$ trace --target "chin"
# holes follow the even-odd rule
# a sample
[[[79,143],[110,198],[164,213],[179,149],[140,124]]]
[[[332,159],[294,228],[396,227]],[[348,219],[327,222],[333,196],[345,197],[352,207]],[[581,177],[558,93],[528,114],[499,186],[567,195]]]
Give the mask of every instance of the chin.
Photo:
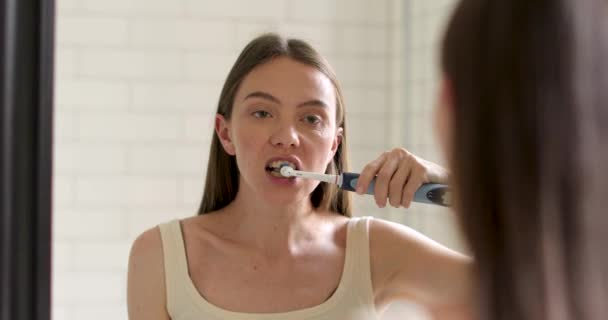
[[[294,190],[276,190],[272,191],[267,189],[261,196],[265,202],[274,206],[288,206],[293,205],[300,202],[306,201],[310,201],[310,194],[305,195],[298,192]]]

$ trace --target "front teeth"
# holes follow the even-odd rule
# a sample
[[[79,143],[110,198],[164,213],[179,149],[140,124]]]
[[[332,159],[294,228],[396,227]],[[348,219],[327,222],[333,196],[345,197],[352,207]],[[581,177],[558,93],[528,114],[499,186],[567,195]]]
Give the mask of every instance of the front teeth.
[[[281,167],[285,166],[286,165],[294,169],[296,169],[296,165],[294,163],[284,160],[279,160],[269,163],[268,167],[273,169],[270,172],[271,175],[276,177],[285,178],[281,175],[280,171]]]

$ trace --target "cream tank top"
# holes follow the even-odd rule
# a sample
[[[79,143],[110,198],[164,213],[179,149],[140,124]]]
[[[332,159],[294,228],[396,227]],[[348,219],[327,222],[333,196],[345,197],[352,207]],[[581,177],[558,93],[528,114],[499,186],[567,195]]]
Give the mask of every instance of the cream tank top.
[[[328,320],[369,320],[378,319],[375,309],[371,278],[369,246],[369,222],[372,217],[355,217],[348,221],[345,259],[341,279],[335,292],[324,302],[315,306],[288,312],[274,313],[250,313],[236,312],[223,309],[210,303],[198,292],[189,275],[183,238],[180,224],[178,220],[159,225],[163,247],[167,304],[167,310],[172,320],[276,320],[280,319],[293,320],[307,319]]]

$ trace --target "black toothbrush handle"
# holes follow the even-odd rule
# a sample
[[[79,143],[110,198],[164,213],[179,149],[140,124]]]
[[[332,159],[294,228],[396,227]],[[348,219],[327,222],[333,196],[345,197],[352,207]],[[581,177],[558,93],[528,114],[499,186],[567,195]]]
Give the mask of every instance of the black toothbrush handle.
[[[413,201],[421,203],[433,204],[447,207],[450,206],[450,191],[447,185],[434,183],[425,183],[415,192]],[[356,185],[360,174],[356,173],[344,172],[342,174],[342,182],[341,189],[349,191],[355,191]],[[366,194],[374,194],[376,178],[371,181]]]

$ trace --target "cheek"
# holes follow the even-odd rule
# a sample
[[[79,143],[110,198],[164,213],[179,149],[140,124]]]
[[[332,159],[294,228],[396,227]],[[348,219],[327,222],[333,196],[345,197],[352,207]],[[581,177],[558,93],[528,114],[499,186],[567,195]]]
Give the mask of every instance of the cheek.
[[[252,148],[256,145],[261,143],[262,137],[264,134],[263,130],[259,130],[262,129],[254,126],[246,121],[235,123],[233,133],[233,137],[238,154],[239,149],[244,151]]]
[[[328,163],[330,162],[333,155],[332,150],[334,135],[330,129],[325,132],[320,132],[314,136],[314,139],[310,139],[310,144],[311,148],[314,148],[315,152],[310,154],[315,154],[316,156],[315,162],[316,162],[318,167],[316,169],[320,170],[324,170]]]
[[[265,141],[263,136],[264,134],[258,130],[250,130],[242,125],[238,130],[233,131],[233,141],[237,159],[240,169],[251,166],[250,165],[261,151],[260,151]]]

